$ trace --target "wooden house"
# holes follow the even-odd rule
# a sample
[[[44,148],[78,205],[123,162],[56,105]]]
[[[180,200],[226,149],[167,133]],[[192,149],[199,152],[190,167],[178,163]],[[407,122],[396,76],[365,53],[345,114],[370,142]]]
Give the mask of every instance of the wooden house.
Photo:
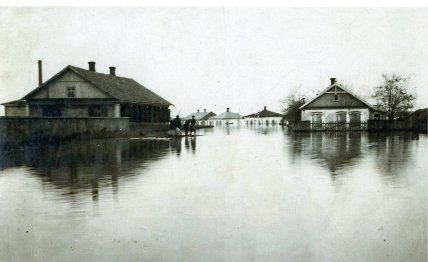
[[[244,117],[245,120],[247,125],[257,125],[273,125],[280,124],[282,120],[283,116],[282,114],[274,112],[267,110],[266,106],[265,105],[263,110],[256,113],[251,114]]]
[[[359,97],[349,91],[344,87],[337,83],[335,78],[330,78],[331,83],[327,88],[315,97],[300,107],[301,117],[302,122],[309,122],[311,126],[311,129],[334,129],[339,127],[347,129],[349,126],[360,127],[364,129],[368,126],[363,126],[371,119],[385,119],[385,112],[379,109],[374,107]]]
[[[95,62],[89,62],[89,69],[84,69],[68,65],[47,81],[42,84],[41,73],[41,61],[39,61],[39,86],[19,100],[4,103],[6,116],[54,117],[129,117],[131,122],[168,122],[170,118],[169,106],[172,104],[152,91],[130,78],[116,76],[115,67],[110,67],[110,74],[96,72],[95,67]]]
[[[213,112],[207,112],[205,108],[203,112],[201,112],[198,108],[197,112],[192,113],[188,115],[182,119],[184,121],[190,119],[192,119],[192,116],[194,116],[196,121],[196,124],[199,125],[213,125],[213,121],[209,119],[212,117],[217,115]]]

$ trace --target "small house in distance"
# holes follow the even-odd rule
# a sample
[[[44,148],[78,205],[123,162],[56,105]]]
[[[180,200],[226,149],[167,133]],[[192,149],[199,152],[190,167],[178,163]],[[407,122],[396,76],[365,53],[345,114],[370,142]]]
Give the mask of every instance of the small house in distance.
[[[230,111],[228,107],[226,111],[218,115],[214,116],[209,119],[211,122],[212,120],[215,125],[239,125],[242,118],[242,117],[239,113],[235,113]]]
[[[342,129],[346,130],[350,128],[361,129],[367,129],[367,121],[371,119],[385,119],[385,112],[379,109],[374,107],[362,99],[355,95],[339,84],[337,83],[335,78],[331,78],[330,86],[328,87],[314,98],[310,100],[299,108],[301,112],[301,120],[309,125],[306,129],[313,130],[331,130]]]
[[[216,116],[216,114],[212,112],[207,112],[205,108],[203,112],[201,112],[198,108],[197,112],[192,113],[183,118],[184,121],[190,119],[192,119],[192,116],[194,116],[196,121],[196,124],[199,125],[213,125],[213,121],[208,119],[212,118],[210,117]]]
[[[20,100],[4,103],[6,116],[52,117],[129,117],[130,122],[168,122],[170,118],[169,107],[171,103],[140,84],[133,79],[117,76],[115,67],[110,67],[109,74],[100,73],[95,71],[95,62],[89,62],[89,69],[84,69],[69,65],[60,71],[50,79],[43,83],[42,76],[41,61],[39,61],[39,86],[25,96]]]
[[[246,124],[253,125],[257,124],[258,125],[273,125],[281,123],[283,116],[282,114],[274,112],[267,110],[266,106],[265,105],[263,110],[256,113],[245,116],[244,119],[246,120]]]

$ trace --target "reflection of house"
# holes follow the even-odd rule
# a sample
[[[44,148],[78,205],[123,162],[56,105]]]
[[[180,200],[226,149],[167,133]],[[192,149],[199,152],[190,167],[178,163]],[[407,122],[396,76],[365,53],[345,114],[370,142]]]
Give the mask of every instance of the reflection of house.
[[[365,133],[357,132],[341,132],[331,133],[314,132],[310,133],[304,133],[294,134],[290,148],[293,157],[297,159],[306,156],[310,156],[311,160],[319,163],[323,167],[327,168],[332,176],[333,179],[335,175],[343,174],[343,169],[355,165],[359,161],[361,156],[367,148],[363,145],[367,143],[367,137]]]
[[[244,119],[246,120],[246,124],[250,124],[251,125],[255,124],[262,125],[269,125],[269,124],[273,125],[281,123],[281,121],[283,117],[283,115],[278,113],[267,110],[265,105],[264,110],[263,110],[253,114],[245,116]]]
[[[212,125],[213,123],[213,121],[208,119],[212,118],[210,117],[216,116],[216,114],[212,112],[207,112],[205,108],[203,112],[198,111],[200,110],[198,108],[197,112],[193,113],[190,114],[183,118],[182,120],[186,121],[184,120],[192,119],[192,116],[194,116],[196,121],[196,124],[199,125]]]
[[[42,84],[41,73],[41,61],[39,61],[39,87],[34,90],[22,98],[21,100],[4,103],[6,116],[22,116],[89,117],[129,117],[132,122],[168,122],[170,114],[168,107],[172,104],[161,97],[132,79],[123,77],[116,76],[115,71],[115,67],[110,67],[110,74],[99,73],[95,71],[95,62],[89,62],[89,70],[83,69],[69,65]]]
[[[227,111],[218,115],[211,117],[209,120],[216,124],[216,125],[231,124],[239,125],[242,117],[239,113],[230,112],[229,108],[227,108]]]
[[[309,121],[311,125],[311,128],[328,128],[331,126],[322,124],[327,123],[334,124],[333,128],[339,126],[347,128],[350,126],[362,126],[361,124],[366,122],[370,119],[385,119],[385,112],[375,108],[365,101],[348,91],[346,89],[336,82],[335,78],[331,78],[331,85],[317,96],[300,107],[302,121]]]

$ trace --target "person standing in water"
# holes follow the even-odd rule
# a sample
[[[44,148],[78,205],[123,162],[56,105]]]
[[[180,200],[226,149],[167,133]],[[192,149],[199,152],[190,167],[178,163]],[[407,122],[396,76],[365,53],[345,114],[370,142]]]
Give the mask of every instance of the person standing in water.
[[[193,135],[196,135],[196,121],[195,116],[192,116],[192,119],[190,121],[190,134],[191,136],[193,132]]]
[[[170,121],[170,130],[169,135],[181,135],[181,131],[180,131],[182,127],[181,120],[177,114],[176,118]]]
[[[185,132],[185,136],[187,136],[189,132],[191,124],[191,120],[189,119],[187,120],[186,120],[183,126],[184,132]]]

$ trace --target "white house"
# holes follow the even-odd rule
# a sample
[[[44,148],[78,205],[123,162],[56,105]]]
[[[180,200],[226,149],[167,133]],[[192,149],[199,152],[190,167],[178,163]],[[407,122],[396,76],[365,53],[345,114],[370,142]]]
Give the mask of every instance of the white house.
[[[216,125],[240,125],[242,117],[239,113],[230,112],[229,108],[227,108],[227,111],[218,115],[214,116],[208,119],[211,121]]]
[[[281,123],[283,116],[282,114],[274,112],[267,110],[266,106],[265,105],[263,110],[256,113],[245,116],[244,118],[247,125],[276,125]]]
[[[301,112],[301,121],[310,121],[312,126],[324,123],[344,123],[359,124],[367,122],[370,119],[385,119],[385,112],[372,106],[361,98],[352,93],[336,82],[336,78],[331,78],[330,86],[328,87],[314,98],[310,100],[299,108]]]
[[[203,112],[201,112],[198,108],[197,112],[192,113],[188,115],[182,119],[184,121],[190,119],[192,119],[192,116],[194,116],[196,121],[196,124],[199,125],[213,125],[213,120],[210,120],[211,116],[212,117],[217,115],[213,112],[207,112],[205,108]]]

